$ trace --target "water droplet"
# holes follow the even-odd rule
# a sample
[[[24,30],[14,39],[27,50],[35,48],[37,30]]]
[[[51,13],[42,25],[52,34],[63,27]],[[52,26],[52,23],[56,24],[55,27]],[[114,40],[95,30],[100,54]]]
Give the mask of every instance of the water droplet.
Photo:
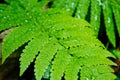
[[[100,6],[101,6],[104,4],[100,1],[102,0],[97,0]]]
[[[8,17],[5,16],[2,18],[6,19]]]
[[[80,19],[80,15],[76,15],[78,16],[76,17]]]
[[[89,80],[87,77],[85,80]]]
[[[105,5],[103,3],[102,5],[103,9],[105,9]]]
[[[67,8],[67,11],[70,11],[70,8]]]
[[[74,7],[75,3],[73,2],[72,1],[71,6]]]
[[[95,80],[95,77],[92,77],[92,80]]]
[[[3,12],[3,10],[0,10],[0,12]]]
[[[108,19],[108,23],[112,22],[111,21],[109,17]]]
[[[80,10],[76,13],[80,13],[81,11]]]
[[[12,24],[9,24],[9,26],[12,26]]]
[[[29,20],[25,20],[26,24],[28,21]]]
[[[29,13],[26,13],[26,15],[29,15]]]
[[[94,28],[95,32],[97,29],[95,26]]]
[[[98,17],[96,14],[95,19],[96,22],[98,18]]]

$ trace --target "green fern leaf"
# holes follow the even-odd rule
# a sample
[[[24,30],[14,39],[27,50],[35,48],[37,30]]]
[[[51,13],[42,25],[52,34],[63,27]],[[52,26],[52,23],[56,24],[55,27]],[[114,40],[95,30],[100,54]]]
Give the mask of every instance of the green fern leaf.
[[[25,25],[21,27],[18,27],[16,28],[7,35],[3,41],[2,46],[2,54],[3,52],[2,57],[2,62],[4,62],[7,57],[14,51],[20,47],[22,45],[29,40],[30,40],[40,33],[40,27],[36,27],[34,24],[30,23],[29,25]],[[10,44],[12,47],[9,47]],[[25,28],[28,27],[30,28]]]
[[[115,5],[117,4],[111,4],[114,6],[112,7],[115,18],[116,24],[118,26],[117,29],[120,37],[120,26],[119,28],[120,24],[120,13],[119,9],[120,11],[120,6]]]
[[[52,38],[50,42],[49,40],[49,43],[44,46],[40,51],[40,53],[37,58],[35,64],[35,75],[37,80],[40,80],[44,74],[47,68],[50,63],[50,62],[53,58],[56,52],[57,52],[58,46],[59,45],[57,45],[52,42],[53,41]],[[39,68],[40,68],[40,69],[39,70]]]
[[[93,27],[94,25],[94,29],[96,33],[100,32],[99,31],[100,26],[100,22],[101,8],[101,4],[96,0],[92,1],[94,0],[91,0],[91,13],[90,22]],[[99,34],[97,34],[97,35],[98,35]]]
[[[37,0],[19,0],[17,1],[21,4],[19,5],[22,5],[23,8],[27,10],[29,10],[34,7],[34,5],[38,4],[37,3]]]
[[[14,27],[24,24],[26,24],[28,21],[29,20],[33,17],[29,14],[29,12],[26,13],[26,11],[24,11],[21,7],[16,4],[17,5],[6,6],[8,7],[4,10],[3,11],[1,15],[0,16],[0,22],[4,24],[0,24],[0,28],[1,26],[0,31],[10,28],[14,26]],[[0,10],[2,10],[1,8]],[[5,24],[7,25],[4,25]]]
[[[21,60],[20,65],[20,77],[28,67],[30,64],[31,61],[32,63],[34,59],[38,53],[42,48],[42,47],[48,43],[48,39],[49,39],[47,35],[46,37],[44,33],[44,37],[43,35],[38,35],[40,36],[34,39],[30,41],[32,42],[29,42],[25,49],[24,48],[22,55],[21,53],[20,62]],[[36,46],[37,44],[38,46]],[[39,40],[39,38],[40,38],[40,39]],[[39,44],[40,45],[38,45],[38,44]],[[28,54],[29,54],[29,55],[28,56]],[[29,57],[29,58],[28,59],[28,57]],[[24,61],[25,60],[27,61]]]
[[[109,68],[108,66],[105,66],[105,65],[99,65],[99,66],[88,66],[88,67],[83,66],[81,69],[80,73],[82,73],[80,75],[81,76],[81,80],[89,80],[90,79],[90,80],[114,80],[115,79],[115,76],[110,73],[109,73],[109,71],[112,71],[111,68]],[[107,68],[106,70],[105,68]],[[95,72],[96,74],[94,74]],[[100,68],[102,68],[100,69]],[[103,69],[101,70],[101,69]]]
[[[28,10],[32,8],[33,6],[37,4],[37,0],[16,0],[18,1],[14,0],[4,0],[7,2],[11,4],[15,4],[16,3],[20,5],[23,9]]]
[[[77,57],[93,57],[93,56],[101,56],[101,54],[103,54],[103,56],[106,56],[107,57],[109,55],[109,56],[113,56],[109,52],[106,52],[106,50],[104,50],[104,48],[102,49],[102,47],[99,47],[99,46],[89,45],[89,44],[88,45],[82,45],[78,47],[75,47],[75,48],[73,47],[73,48],[70,48],[70,50],[69,51],[71,55],[77,56]],[[92,54],[92,53],[90,54],[90,52],[93,52],[97,54]],[[89,49],[88,47],[91,47],[92,49]],[[103,53],[107,53],[107,54],[103,54]],[[98,50],[96,51],[96,49]],[[78,53],[78,52],[80,52]],[[101,51],[102,50],[102,51]],[[98,53],[99,52],[99,53]]]
[[[103,1],[103,5],[104,3],[103,8],[104,18],[106,27],[106,31],[109,39],[110,41],[113,45],[115,48],[116,44],[115,45],[116,42],[115,38],[115,34],[114,30],[115,32],[114,27],[112,15],[112,12],[111,7],[108,0],[105,1]]]
[[[78,18],[85,19],[85,18],[87,14],[90,1],[91,0],[84,0],[86,1],[80,0],[79,1],[79,5],[78,3],[77,10],[75,16]]]
[[[101,19],[102,15],[101,16],[102,12],[104,16],[103,19],[104,17],[105,28],[106,26],[106,31],[108,38],[110,42],[111,44],[112,42],[113,47],[116,47],[116,42],[114,26],[115,26],[113,22],[113,13],[115,17],[116,15],[115,20],[117,25],[117,29],[118,29],[120,35],[119,22],[119,17],[116,16],[119,16],[120,6],[118,5],[120,5],[118,0],[93,0],[95,1],[91,0],[86,0],[84,1],[80,0],[75,2],[76,4],[75,3],[76,7],[75,8],[71,8],[71,6],[69,4],[72,4],[72,0],[68,2],[66,1],[57,0],[55,1],[54,2],[52,7],[55,8],[63,9],[69,12],[70,12],[70,14],[75,16],[75,17],[83,19],[87,19],[93,26],[96,33],[96,35],[98,35],[101,23],[102,24],[100,20],[103,20]],[[66,6],[67,5],[68,5],[70,6],[67,6],[67,9]],[[74,12],[71,11],[75,10],[74,11]],[[115,5],[110,5],[113,4]],[[113,12],[112,10],[113,8]]]
[[[65,70],[69,63],[71,59],[71,58],[70,54],[69,56],[66,50],[64,49],[59,51],[58,51],[56,56],[53,62],[51,73],[51,77],[50,80],[61,80],[61,76],[62,78],[64,71],[65,73]],[[64,58],[63,59],[63,57],[64,57]],[[57,74],[57,75],[56,76],[56,74]]]
[[[79,59],[75,58],[72,58],[65,71],[65,80],[78,80],[78,73],[80,69],[80,65],[82,64],[79,63]]]
[[[116,77],[112,74],[113,70],[108,66],[111,65],[116,65],[106,57],[115,57],[107,51],[103,45],[97,38],[96,34],[94,31],[94,29],[90,24],[83,20],[74,18],[70,16],[70,14],[66,12],[59,9],[49,9],[45,11],[43,9],[43,12],[36,2],[32,6],[31,2],[34,0],[31,0],[29,7],[26,3],[27,1],[25,3],[21,3],[23,1],[19,1],[22,7],[22,10],[18,2],[18,4],[17,4],[20,9],[21,15],[16,14],[16,18],[22,18],[22,20],[20,19],[18,23],[17,21],[14,25],[18,24],[18,26],[13,29],[5,38],[3,41],[2,48],[2,53],[3,63],[7,57],[14,51],[27,42],[29,42],[28,43],[23,51],[21,55],[20,61],[20,75],[22,75],[26,69],[27,69],[31,62],[35,59],[35,61],[34,70],[36,79],[39,80],[46,75],[46,71],[49,67],[48,66],[50,65],[50,79],[53,80],[61,80],[63,76],[66,80],[78,79],[79,78],[82,80],[92,79],[96,80],[100,80],[101,78],[110,80],[110,79],[114,79]],[[11,3],[11,8],[8,8],[9,11],[13,9],[18,9],[13,5]],[[11,14],[9,15],[14,15],[14,11],[9,13]],[[23,14],[27,15],[24,19]],[[77,8],[77,5],[71,10],[72,12],[76,6]],[[106,76],[110,76],[110,78],[106,78]],[[1,30],[7,29],[0,27],[2,28]],[[68,2],[66,3],[65,4],[69,3],[69,1],[65,1]],[[29,59],[25,59],[28,57],[29,55]],[[101,71],[102,68],[105,71]],[[2,22],[7,21],[6,19]],[[90,2],[88,1],[88,6]],[[14,18],[10,18],[11,20]],[[23,8],[24,6],[25,10]],[[11,27],[6,27],[9,28]],[[76,75],[78,74],[79,76]]]
[[[54,2],[52,6],[54,8],[61,8],[62,10],[66,10],[70,12],[71,16],[73,14],[77,5],[78,1],[79,0],[58,0],[54,1]],[[58,3],[59,3],[59,4],[58,5]]]

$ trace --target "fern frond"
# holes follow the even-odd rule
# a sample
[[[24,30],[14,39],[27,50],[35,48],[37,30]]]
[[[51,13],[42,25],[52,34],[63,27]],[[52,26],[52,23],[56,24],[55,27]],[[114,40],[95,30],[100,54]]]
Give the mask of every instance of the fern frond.
[[[110,41],[113,45],[115,47],[116,46],[115,42],[116,44],[115,35],[115,31],[114,33],[115,29],[114,31],[114,25],[112,15],[112,9],[110,8],[112,8],[110,4],[108,3],[111,3],[107,0],[106,0],[104,1],[103,2],[103,10],[105,23],[106,27],[106,31],[109,39]]]
[[[81,65],[80,67],[81,64],[79,63],[79,59],[75,58],[72,58],[70,62],[66,68],[65,73],[65,80],[78,80],[78,76]]]
[[[114,14],[116,25],[118,26],[117,29],[120,36],[120,26],[119,28],[120,24],[120,4],[118,7],[116,4],[112,4],[113,7],[112,8]]]
[[[94,25],[94,29],[96,33],[100,32],[99,31],[100,26],[100,22],[101,8],[101,4],[97,1],[99,0],[93,0],[95,1],[91,0],[91,16],[90,14],[91,18],[90,16],[90,22],[93,27]],[[97,34],[97,35],[98,35],[99,34]]]
[[[97,66],[90,66],[86,67],[84,66],[82,67],[80,72],[81,74],[80,73],[81,79],[82,80],[88,80],[88,79],[92,80],[96,79],[94,80],[114,80],[115,78],[115,76],[108,72],[111,71],[112,71],[112,69],[105,65],[99,65]],[[99,69],[100,67],[101,69],[102,70]],[[105,69],[106,68],[108,69]],[[97,74],[94,74],[95,73]]]
[[[87,14],[90,2],[90,0],[84,0],[86,1],[80,0],[79,1],[79,5],[78,3],[77,10],[75,16],[78,18],[85,19],[85,18]]]
[[[30,10],[37,4],[38,0],[18,0],[19,3],[22,7],[24,9],[27,11]]]
[[[88,57],[87,56],[83,57],[79,59],[82,65],[89,66],[94,66],[103,65],[107,65],[114,64],[115,65],[113,62],[108,59],[105,59],[107,58],[100,56],[101,57],[97,58],[99,56],[92,56]],[[95,58],[97,59],[94,59]],[[84,60],[85,60],[85,61],[84,62]],[[111,73],[111,72],[110,71],[110,73]]]
[[[71,9],[72,5],[71,5],[68,4],[72,4],[72,1],[67,2],[67,1],[56,0],[56,2],[55,0],[52,7],[56,8],[63,9],[69,12],[70,10],[70,14],[75,16],[75,17],[88,20],[93,26],[94,29],[96,33],[96,35],[98,35],[100,27],[100,25],[103,25],[105,22],[106,32],[106,33],[110,42],[111,44],[112,42],[113,47],[116,47],[115,29],[114,25],[115,26],[113,22],[114,18],[113,20],[113,15],[116,16],[115,19],[117,26],[118,32],[119,30],[119,34],[120,36],[119,22],[119,18],[120,4],[118,0],[93,0],[95,1],[91,0],[87,0],[81,1],[83,0],[76,1],[76,7]],[[104,21],[104,23],[102,22],[101,24],[102,17],[103,17]],[[73,10],[74,8],[74,12],[72,12]],[[68,7],[67,5],[68,5],[69,5]],[[66,5],[67,7],[66,9]],[[103,14],[103,16],[101,15]]]
[[[36,5],[38,0],[16,0],[18,1],[14,0],[4,0],[8,3],[13,4],[17,3],[19,5],[24,9],[26,10],[30,10],[34,5]]]
[[[106,52],[106,50],[104,50],[104,48],[102,49],[102,47],[91,45],[88,44],[88,45],[86,45],[84,44],[84,45],[80,45],[79,47],[75,47],[76,48],[72,47],[70,49],[69,51],[71,55],[77,56],[77,57],[93,57],[93,56],[101,56],[101,54],[103,54],[103,56],[106,56],[107,57],[109,55],[109,56],[113,56],[109,52]],[[91,53],[91,54],[89,52],[93,52],[97,54],[93,54]],[[91,47],[93,49],[87,48],[87,47]],[[107,53],[107,54],[103,54],[103,53]],[[103,50],[101,51],[101,50]],[[97,50],[96,50],[97,49]],[[79,53],[78,53],[79,52]]]
[[[35,70],[35,75],[37,80],[40,80],[44,74],[47,68],[54,56],[57,51],[59,46],[52,42],[52,38],[50,42],[49,40],[49,43],[44,46],[40,51],[40,53],[36,59],[35,65],[35,69],[34,72]]]
[[[25,25],[21,27],[18,27],[13,30],[7,35],[3,41],[2,46],[2,53],[5,53],[3,54],[2,55],[2,62],[6,61],[5,60],[10,54],[21,46],[28,41],[37,36],[40,32],[41,28],[40,27],[36,27],[35,24],[30,23],[29,25]],[[10,44],[12,47],[9,47]],[[30,28],[25,28],[28,27]]]
[[[71,59],[71,58],[70,54],[69,56],[66,50],[64,49],[59,51],[58,51],[52,65],[51,74],[51,78],[49,79],[54,80],[61,80],[61,78],[64,74],[65,70],[69,63]],[[56,74],[57,74],[57,75],[56,76]]]
[[[20,77],[23,73],[26,69],[27,69],[31,62],[33,62],[34,59],[38,53],[39,51],[40,53],[40,51],[43,47],[45,45],[48,43],[48,39],[49,39],[47,35],[46,37],[44,33],[44,37],[43,35],[39,35],[39,36],[30,41],[23,51],[22,55],[21,53],[20,62]],[[39,40],[39,38],[40,38],[40,39]],[[38,46],[37,47],[37,45],[38,45]],[[28,56],[28,54],[29,54],[29,55]],[[24,61],[25,60],[27,61]]]
[[[69,13],[66,12],[59,9],[54,9],[54,8],[43,11],[39,7],[36,3],[32,5],[31,3],[33,0],[30,3],[31,7],[29,7],[26,3],[28,0],[24,3],[21,2],[23,1],[19,1],[22,7],[22,10],[19,4],[18,3],[20,10],[21,15],[16,14],[16,16],[14,19],[22,17],[22,22],[21,19],[13,25],[12,23],[12,27],[13,26],[17,24],[19,25],[13,29],[5,38],[3,41],[2,53],[3,63],[7,57],[14,51],[27,42],[29,42],[28,43],[23,51],[21,55],[20,61],[20,74],[21,76],[28,67],[33,60],[35,60],[34,70],[36,79],[39,80],[45,75],[46,70],[47,70],[49,65],[51,65],[50,68],[51,68],[50,73],[50,79],[53,80],[61,80],[63,76],[67,80],[71,79],[75,79],[79,78],[82,80],[88,79],[92,79],[99,80],[99,78],[104,77],[102,78],[107,79],[104,75],[110,76],[110,79],[113,79],[114,77],[112,73],[110,73],[114,71],[108,66],[111,65],[116,65],[106,57],[113,57],[113,55],[108,52],[103,45],[97,38],[95,31],[94,33],[94,28],[87,22],[83,20],[71,17]],[[13,5],[11,5],[15,7],[11,7],[10,10],[15,9],[18,9]],[[77,5],[75,5],[73,9],[70,11],[74,11],[72,10],[78,6]],[[14,12],[14,11],[9,14],[13,16]],[[23,14],[27,15],[27,16],[23,18],[23,15]],[[70,2],[67,0],[65,3],[66,4]],[[20,11],[15,10],[15,13]],[[75,76],[70,77],[68,77],[72,75],[72,74]],[[88,0],[88,6],[90,2],[89,0]],[[98,75],[101,75],[102,73],[103,75],[99,77]],[[1,26],[1,30],[4,30]],[[25,59],[28,57],[30,59]],[[105,71],[100,71],[102,69]],[[77,0],[74,2],[77,3]],[[10,18],[11,20],[14,18]],[[81,76],[77,76],[77,74],[79,75]],[[88,69],[88,74],[87,72]]]
[[[30,20],[30,17],[22,8],[17,5],[13,5],[9,6],[7,4],[7,8],[4,10],[3,11],[1,15],[0,16],[0,22],[3,24],[0,24],[0,28],[1,26],[0,31],[10,28],[14,26],[15,27],[21,24],[22,24],[26,23],[29,18]],[[2,10],[1,8],[0,10]]]

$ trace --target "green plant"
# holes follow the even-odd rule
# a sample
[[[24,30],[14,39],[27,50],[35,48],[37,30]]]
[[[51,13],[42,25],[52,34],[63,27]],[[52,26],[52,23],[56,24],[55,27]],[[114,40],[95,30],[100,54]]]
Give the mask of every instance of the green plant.
[[[112,61],[107,58],[108,57],[114,57],[110,52],[106,50],[104,46],[97,38],[97,34],[98,33],[94,32],[94,29],[90,24],[83,20],[71,17],[71,14],[63,10],[61,10],[57,8],[52,8],[45,10],[44,11],[44,6],[46,6],[49,1],[25,0],[7,0],[5,1],[9,3],[7,4],[0,4],[0,31],[1,31],[14,27],[12,31],[4,38],[2,45],[2,62],[4,62],[9,55],[17,49],[24,44],[26,44],[25,49],[24,47],[23,52],[20,57],[20,76],[21,76],[31,63],[35,60],[34,70],[35,72],[36,79],[39,80],[43,77],[47,76],[47,71],[48,73],[48,79],[50,74],[50,80],[59,80],[63,77],[63,75],[66,80],[77,80],[78,78],[81,80],[111,80],[115,79],[115,75],[111,72],[113,72],[109,65],[115,65]]]
[[[100,15],[103,14],[104,18],[105,28],[106,26],[106,32],[108,37],[110,41],[114,47],[114,48],[117,47],[116,44],[116,32],[114,22],[113,15],[115,19],[115,21],[119,35],[120,35],[120,14],[119,16],[120,12],[120,0],[69,0],[71,1],[67,0],[57,0],[53,3],[52,7],[61,9],[66,10],[71,13],[71,15],[75,16],[75,17],[83,19],[87,19],[91,24],[92,25],[93,25],[95,32],[98,33],[100,28],[100,23],[101,25],[100,20],[102,16]]]

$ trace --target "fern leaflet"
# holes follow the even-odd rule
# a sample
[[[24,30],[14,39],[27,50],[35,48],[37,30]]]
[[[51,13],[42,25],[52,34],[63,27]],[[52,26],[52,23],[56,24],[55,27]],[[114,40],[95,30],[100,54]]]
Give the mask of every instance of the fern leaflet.
[[[65,73],[65,79],[68,80],[78,80],[78,75],[81,65],[80,67],[81,63],[80,65],[79,60],[80,59],[72,58],[70,62],[66,68]],[[74,65],[74,69],[73,67]],[[74,72],[73,73],[73,71],[74,71]]]
[[[34,59],[40,50],[41,49],[42,49],[44,45],[48,43],[48,36],[45,36],[45,33],[43,37],[43,35],[38,35],[40,36],[34,39],[30,41],[32,42],[29,42],[28,44],[23,51],[22,55],[21,53],[20,62],[21,60],[20,65],[20,73],[21,71],[20,75],[24,74],[23,73],[27,68],[31,62],[33,62]],[[35,45],[40,44],[37,46]],[[39,39],[40,38],[42,39]],[[31,47],[32,47],[32,48],[31,49]],[[31,55],[28,55],[29,54]],[[28,57],[29,57],[29,58],[28,59]],[[24,61],[25,60],[27,61]]]
[[[51,78],[49,79],[54,80],[61,80],[61,76],[62,77],[65,70],[67,66],[70,61],[71,57],[72,56],[68,55],[67,51],[64,49],[59,51],[58,51],[53,63],[51,74]],[[64,57],[64,58],[63,59],[63,57]],[[64,66],[63,67],[63,65],[64,65]],[[56,76],[56,74],[57,74],[57,75]]]

